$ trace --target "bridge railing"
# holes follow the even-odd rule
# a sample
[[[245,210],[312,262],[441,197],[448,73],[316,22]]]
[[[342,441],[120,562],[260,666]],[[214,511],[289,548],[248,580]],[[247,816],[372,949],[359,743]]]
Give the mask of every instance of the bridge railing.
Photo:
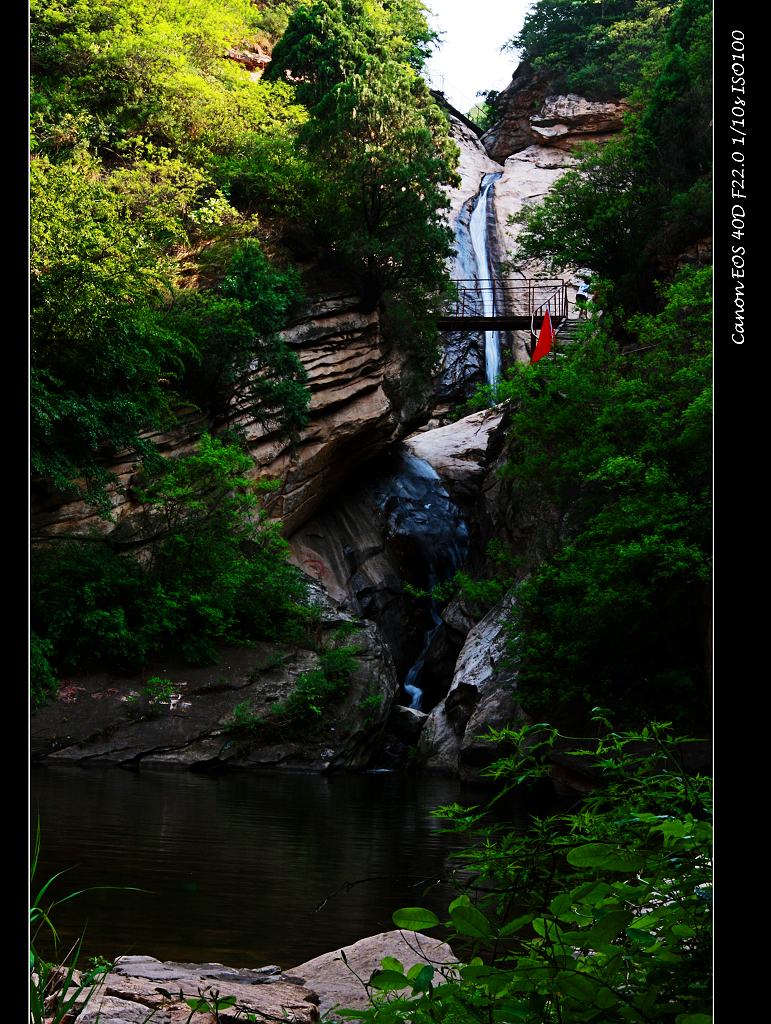
[[[445,316],[461,321],[482,316],[495,318],[514,317],[532,318],[548,302],[551,317],[562,319],[568,316],[567,282],[562,279],[541,278],[537,279],[505,278],[483,279],[456,279],[457,297],[448,307]]]

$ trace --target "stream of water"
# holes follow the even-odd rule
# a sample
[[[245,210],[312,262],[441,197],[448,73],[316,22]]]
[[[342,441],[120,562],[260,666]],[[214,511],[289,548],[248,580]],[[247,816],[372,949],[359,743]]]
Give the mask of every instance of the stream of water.
[[[406,532],[416,540],[426,563],[429,591],[452,576],[468,554],[468,529],[458,509],[451,500],[438,475],[428,463],[409,454],[403,446],[399,452],[401,464],[393,479],[387,500],[395,501],[402,521],[390,525]],[[467,227],[462,216],[455,226],[459,268],[463,274],[473,269],[475,279],[488,285],[478,289],[480,309],[488,317],[494,312],[494,298],[490,283],[494,276],[491,262],[489,225],[495,186],[502,172],[484,174],[478,195],[468,205],[470,213]],[[432,596],[429,610],[430,618],[419,655],[406,674],[403,685],[410,708],[422,710],[423,693],[419,683],[431,647],[443,624],[438,603]],[[488,383],[494,390],[500,371],[500,331],[484,331],[485,372]]]
[[[468,529],[460,510],[450,497],[437,472],[425,461],[415,456],[404,445],[397,449],[393,475],[379,490],[379,502],[387,518],[387,528],[391,537],[399,535],[409,538],[414,559],[422,564],[412,567],[421,570],[422,584],[428,592],[451,577],[466,557],[468,550]],[[429,608],[429,619],[420,651],[415,661],[406,673],[403,684],[408,706],[422,711],[423,695],[420,680],[431,645],[442,626],[439,603],[432,597]]]

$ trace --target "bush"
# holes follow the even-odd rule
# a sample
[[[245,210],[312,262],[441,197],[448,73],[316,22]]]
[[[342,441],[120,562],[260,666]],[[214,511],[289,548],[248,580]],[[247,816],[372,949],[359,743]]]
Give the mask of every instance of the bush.
[[[320,718],[328,708],[339,701],[347,693],[351,674],[356,670],[358,647],[354,645],[334,647],[320,654],[318,668],[303,673],[298,677],[295,688],[285,701],[275,704],[271,710],[281,725],[294,729]]]
[[[546,725],[491,731],[490,740],[508,743],[513,752],[485,771],[501,783],[500,791],[484,809],[449,806],[437,811],[460,831],[476,833],[477,843],[458,857],[467,865],[468,883],[449,907],[445,924],[461,958],[460,964],[434,967],[421,963],[409,969],[389,957],[368,981],[374,1005],[366,1011],[337,1011],[375,1024],[488,1021],[492,1024],[577,1024],[586,1020],[614,1024],[670,1020],[675,1024],[709,1024],[711,943],[711,780],[684,770],[681,759],[690,739],[673,734],[667,723],[652,724],[639,732],[618,733],[602,717],[600,738],[571,753],[596,778],[596,785],[577,810],[546,817],[535,816],[525,830],[512,830],[505,813],[497,813],[499,824],[483,824],[507,792],[540,782],[550,773],[549,754],[563,737]],[[399,928],[429,930],[441,923],[431,911],[416,907],[398,910],[392,918]]]
[[[151,538],[145,562],[119,551],[108,540],[67,541],[33,552],[32,622],[59,671],[84,670],[102,666],[122,671],[136,671],[156,652],[176,653],[192,664],[216,661],[216,643],[288,639],[302,637],[308,614],[305,586],[299,571],[287,562],[288,545],[258,507],[259,493],[266,485],[249,481],[242,474],[252,463],[234,438],[224,441],[203,435],[195,453],[169,461],[156,471],[143,473],[138,492],[144,503],[144,527]]]
[[[51,665],[51,659],[54,653],[52,643],[40,637],[33,632],[30,637],[30,690],[31,702],[33,709],[42,705],[58,688],[58,681]]]

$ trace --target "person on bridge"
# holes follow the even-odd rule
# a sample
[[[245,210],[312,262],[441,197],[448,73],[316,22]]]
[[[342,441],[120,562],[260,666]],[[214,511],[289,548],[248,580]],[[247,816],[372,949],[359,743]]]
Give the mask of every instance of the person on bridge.
[[[575,303],[578,310],[578,319],[587,319],[587,303],[591,296],[588,278],[582,278],[576,296]]]

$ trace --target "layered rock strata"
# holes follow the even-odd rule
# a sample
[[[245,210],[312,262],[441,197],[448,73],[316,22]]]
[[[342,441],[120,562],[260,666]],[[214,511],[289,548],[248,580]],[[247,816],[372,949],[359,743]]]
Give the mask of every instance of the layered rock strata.
[[[266,1024],[291,1021],[295,1024],[315,1024],[319,1019],[318,994],[273,966],[256,969],[237,969],[218,964],[202,964],[163,962],[150,956],[120,956],[113,968],[92,991],[87,986],[76,1001],[68,1020],[77,1020],[77,1024],[143,1024],[150,1019],[158,1024],[181,1024],[190,1019],[191,1008],[187,1000],[207,1000],[209,1005],[235,998],[235,1002],[218,1011],[217,1018],[222,1024],[245,1020],[248,1013]]]
[[[453,972],[457,959],[448,944],[416,932],[396,930],[371,936],[284,971],[274,965],[255,969],[230,967],[219,963],[196,964],[161,961],[146,955],[119,956],[111,971],[92,988],[85,984],[66,1019],[77,1020],[78,1024],[144,1024],[150,1017],[161,1024],[184,1024],[191,1018],[191,1001],[206,1001],[217,1012],[197,1011],[226,1024],[245,1020],[249,1014],[266,1024],[316,1024],[322,1014],[325,1020],[344,1020],[334,1011],[338,1008],[361,1009],[371,1004],[365,984],[386,956],[399,959],[406,969],[418,963],[431,965],[435,969],[434,984],[438,984]],[[77,971],[66,996],[74,998],[83,978]]]
[[[309,305],[285,332],[286,343],[296,351],[306,371],[311,394],[309,422],[294,445],[269,428],[255,422],[246,409],[234,408],[231,422],[242,429],[254,462],[253,477],[280,479],[282,487],[271,499],[270,514],[281,520],[287,532],[297,528],[338,488],[348,475],[407,431],[406,421],[416,410],[407,411],[399,390],[403,366],[400,358],[382,339],[378,311],[362,312],[356,297],[346,293],[328,294]],[[43,482],[33,484],[32,537],[39,542],[53,535],[111,534],[114,541],[136,544],[142,540],[133,521],[140,507],[131,494],[131,480],[138,467],[134,452],[125,452],[109,467],[118,480],[109,490],[111,519],[100,517],[90,505],[47,490]],[[145,434],[165,457],[191,452],[202,431],[215,428],[204,416],[188,415],[173,432]]]
[[[591,100],[573,93],[560,94],[556,87],[556,81],[549,73],[542,70],[534,71],[528,63],[522,62],[515,71],[510,84],[499,94],[496,104],[498,117],[495,124],[482,135],[482,142],[490,158],[502,164],[509,156],[534,144],[567,146],[571,147],[582,141],[604,141],[612,134],[621,130],[628,104],[621,100]]]

